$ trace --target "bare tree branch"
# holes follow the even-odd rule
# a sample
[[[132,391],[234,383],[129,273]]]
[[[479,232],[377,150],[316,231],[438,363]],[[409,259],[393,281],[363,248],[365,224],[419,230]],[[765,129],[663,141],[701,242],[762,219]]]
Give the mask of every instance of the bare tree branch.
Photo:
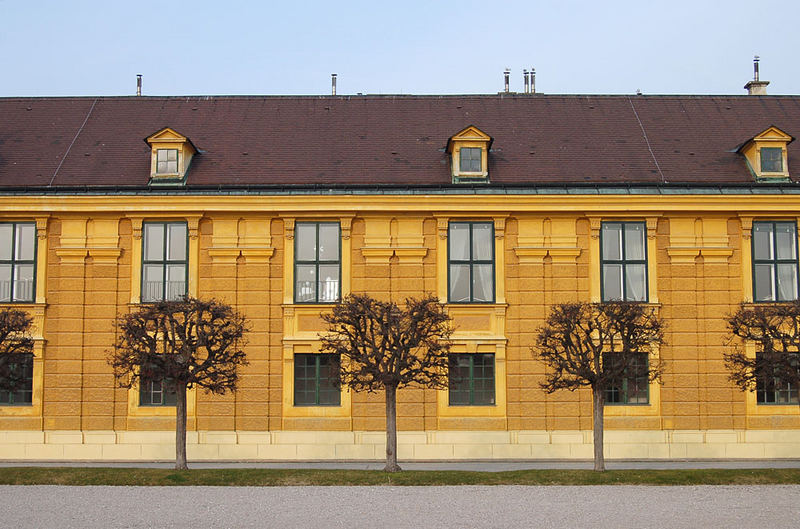
[[[342,358],[338,384],[358,391],[376,392],[382,390],[386,392],[387,426],[387,471],[398,471],[396,448],[396,390],[408,386],[435,388],[446,388],[448,383],[448,357],[451,346],[450,337],[452,333],[451,320],[444,307],[435,297],[428,296],[421,299],[407,298],[403,309],[393,302],[380,301],[365,295],[351,295],[333,307],[332,312],[321,316],[328,325],[328,331],[320,336],[322,352],[338,355]]]
[[[592,303],[566,303],[553,306],[544,326],[539,329],[532,352],[545,363],[548,369],[542,388],[549,393],[564,389],[572,391],[585,386],[591,387],[593,393],[595,470],[604,470],[603,445],[603,410],[605,403],[605,392],[620,380],[634,365],[638,365],[643,354],[648,358],[646,375],[649,382],[660,379],[663,369],[662,361],[654,354],[664,342],[664,325],[653,309],[641,303],[622,302]]]
[[[27,355],[33,355],[34,341],[30,334],[33,320],[25,311],[7,307],[0,310],[0,391],[16,391],[24,382],[24,372],[18,368],[20,360]]]
[[[726,319],[730,334],[727,344],[732,351],[724,354],[725,363],[730,372],[729,379],[742,390],[755,390],[759,381],[779,381],[784,384],[791,384],[800,389],[800,319],[800,300],[788,303],[762,304],[755,305],[742,303],[737,311]],[[756,352],[755,358],[748,356],[744,350],[744,346],[748,342],[754,344]]]
[[[208,393],[221,394],[236,390],[238,379],[238,367],[248,364],[243,349],[245,343],[244,336],[248,329],[244,316],[234,311],[229,305],[213,300],[206,301],[188,297],[177,301],[163,301],[142,306],[136,311],[118,317],[116,321],[118,335],[113,351],[109,352],[108,361],[120,386],[130,388],[144,380],[171,380],[175,385],[178,395],[176,431],[176,468],[186,468],[185,438],[186,416],[186,390],[195,386],[202,388]]]

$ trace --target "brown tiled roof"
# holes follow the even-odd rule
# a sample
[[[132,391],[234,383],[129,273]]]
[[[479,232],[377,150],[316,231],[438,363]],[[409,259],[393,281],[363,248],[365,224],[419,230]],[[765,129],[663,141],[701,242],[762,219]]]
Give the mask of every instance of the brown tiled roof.
[[[732,152],[743,142],[772,125],[794,136],[800,136],[800,96],[615,96],[499,95],[495,96],[389,96],[0,98],[0,186],[144,186],[149,180],[150,151],[142,139],[167,125],[189,138],[201,152],[194,159],[187,178],[187,185],[397,184],[402,185],[449,185],[451,180],[445,146],[448,138],[471,123],[494,138],[488,168],[492,184],[715,184],[744,184],[754,182],[741,155]],[[789,171],[800,176],[800,141],[789,145]]]

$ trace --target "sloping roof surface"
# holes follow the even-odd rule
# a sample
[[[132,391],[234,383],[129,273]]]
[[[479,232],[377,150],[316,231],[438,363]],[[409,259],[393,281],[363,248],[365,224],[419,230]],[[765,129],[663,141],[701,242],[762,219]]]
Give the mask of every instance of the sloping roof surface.
[[[0,186],[144,186],[149,180],[150,152],[143,139],[166,125],[188,137],[202,152],[193,159],[187,181],[188,185],[281,185],[304,184],[358,185],[388,184],[409,185],[449,185],[451,180],[445,146],[448,138],[471,123],[494,138],[488,167],[492,184],[742,184],[754,182],[742,156],[731,151],[772,124],[791,135],[800,137],[800,96],[578,96],[505,94],[488,96],[321,96],[0,98]],[[789,145],[789,171],[800,176],[800,141]]]

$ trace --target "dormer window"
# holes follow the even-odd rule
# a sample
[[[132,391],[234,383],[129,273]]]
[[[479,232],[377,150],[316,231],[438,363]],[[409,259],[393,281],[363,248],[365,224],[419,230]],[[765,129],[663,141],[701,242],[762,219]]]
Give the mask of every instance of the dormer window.
[[[758,181],[780,181],[789,179],[787,147],[794,139],[793,137],[774,126],[772,126],[745,142],[737,148],[736,152],[744,155],[747,165]]]
[[[166,127],[145,138],[145,142],[151,147],[151,158],[150,185],[181,185],[185,183],[186,175],[193,156],[199,152],[188,138],[170,128]]]
[[[451,164],[451,174],[453,183],[488,183],[488,156],[492,138],[474,126],[469,126],[448,139],[446,150],[450,154]]]
[[[762,147],[760,149],[761,169],[762,173],[783,173],[782,153],[783,149],[779,147]]]
[[[482,149],[474,147],[462,147],[460,150],[460,172],[472,172],[476,173],[481,172],[482,158]]]
[[[171,174],[178,174],[178,149],[157,149],[157,161],[156,174],[160,175]]]

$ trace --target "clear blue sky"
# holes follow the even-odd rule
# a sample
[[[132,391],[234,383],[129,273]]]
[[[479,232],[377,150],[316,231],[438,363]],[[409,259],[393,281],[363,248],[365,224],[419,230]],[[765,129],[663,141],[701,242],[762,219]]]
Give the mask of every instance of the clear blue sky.
[[[436,1],[372,2],[263,1],[72,1],[0,0],[0,96],[79,95],[129,95],[135,92],[135,73],[144,74],[144,95],[295,94],[330,94],[330,73],[339,73],[339,94],[378,93],[430,94],[493,93],[502,90],[502,70],[510,67],[512,90],[523,91],[522,68],[536,68],[538,91],[548,93],[633,93],[639,88],[646,94],[744,94],[742,87],[752,76],[752,56],[761,55],[761,78],[771,81],[769,94],[800,94],[800,37],[796,27],[800,19],[800,1],[775,2],[682,0],[594,1]]]

